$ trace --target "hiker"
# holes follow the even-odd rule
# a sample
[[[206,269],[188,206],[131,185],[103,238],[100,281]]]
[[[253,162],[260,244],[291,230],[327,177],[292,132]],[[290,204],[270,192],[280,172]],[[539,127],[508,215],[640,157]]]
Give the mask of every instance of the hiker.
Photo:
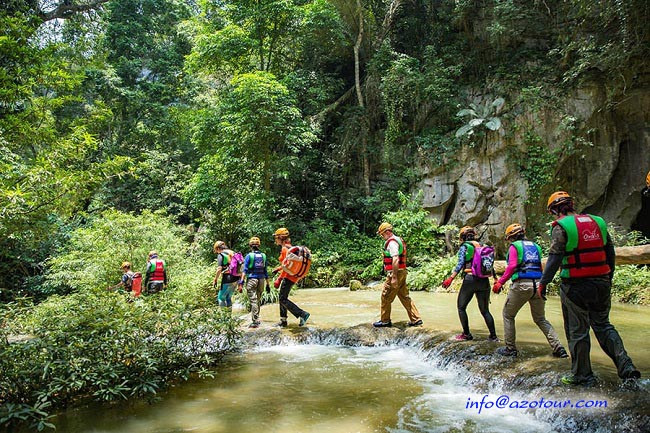
[[[383,249],[384,263],[384,269],[387,274],[383,287],[380,306],[381,316],[379,321],[373,323],[373,327],[392,327],[391,312],[392,303],[397,296],[407,312],[409,319],[408,326],[421,326],[423,323],[418,310],[409,295],[409,291],[406,283],[407,271],[406,267],[407,253],[406,245],[403,239],[393,234],[393,229],[392,225],[386,222],[382,222],[379,227],[377,232],[385,241]]]
[[[643,197],[648,198],[650,198],[650,171],[649,171],[646,177],[646,186],[642,191],[642,193]]]
[[[131,292],[132,288],[133,278],[136,274],[131,269],[131,263],[125,260],[120,267],[123,273],[123,274],[119,283],[113,286],[108,287],[109,292],[118,288],[123,287],[126,292]]]
[[[561,383],[572,385],[593,385],[595,381],[590,361],[590,343],[589,328],[591,327],[603,351],[613,360],[621,379],[640,379],[640,373],[633,364],[624,347],[623,342],[615,328],[609,321],[609,313],[611,306],[611,285],[615,268],[615,250],[604,220],[600,216],[576,213],[573,199],[566,191],[557,191],[550,196],[547,203],[547,209],[554,219],[551,230],[551,243],[548,260],[537,290],[537,295],[544,299],[547,285],[551,281],[559,268],[561,277],[560,294],[565,330],[571,356],[572,368],[571,375],[562,376]]]
[[[503,275],[494,284],[492,290],[495,294],[500,293],[503,285],[511,278],[512,281],[503,310],[504,334],[505,346],[497,349],[497,353],[506,356],[517,356],[518,352],[515,343],[516,332],[515,325],[515,317],[521,308],[528,302],[533,320],[545,336],[553,351],[553,356],[561,358],[568,358],[568,354],[562,345],[555,330],[545,317],[545,300],[537,296],[535,290],[538,282],[542,275],[541,248],[538,244],[526,239],[524,227],[517,223],[513,223],[506,228],[505,235],[505,240],[511,242],[506,257],[507,266]]]
[[[252,237],[249,241],[249,245],[251,252],[247,254],[244,260],[244,274],[247,294],[251,304],[251,321],[250,328],[255,328],[259,327],[260,323],[259,319],[261,299],[264,289],[269,287],[268,282],[267,256],[260,251],[260,239],[257,237]],[[244,277],[240,281],[240,286],[244,284]]]
[[[280,273],[274,282],[274,287],[279,289],[279,298],[280,320],[276,325],[280,327],[287,327],[288,324],[287,319],[288,315],[287,311],[290,311],[299,321],[299,326],[304,326],[311,315],[299,307],[287,298],[293,285],[301,278],[295,276],[289,275],[286,271],[282,269],[282,265],[286,258],[289,250],[292,247],[288,229],[284,228],[280,228],[275,231],[274,236],[275,244],[282,247],[279,258],[280,266],[274,269],[274,273]]]
[[[221,283],[217,295],[217,299],[219,307],[223,307],[230,310],[232,307],[232,296],[237,287],[239,279],[239,275],[234,275],[230,268],[231,261],[233,260],[235,253],[227,247],[224,241],[216,241],[213,247],[213,251],[217,254],[217,267],[216,274],[213,281],[213,286],[217,287],[219,278],[221,275]]]
[[[168,280],[166,263],[161,258],[160,260],[156,251],[150,251],[148,255],[148,261],[146,267],[146,271],[144,280],[145,294],[155,294],[167,288]]]
[[[452,272],[451,276],[442,282],[442,287],[448,288],[454,279],[461,271],[463,280],[457,300],[457,304],[458,312],[463,331],[462,333],[455,336],[455,340],[462,341],[474,340],[469,328],[468,317],[466,309],[473,296],[475,295],[478,303],[479,310],[484,319],[489,331],[488,339],[495,342],[499,340],[496,334],[494,321],[493,317],[489,311],[489,306],[490,286],[488,277],[473,275],[476,271],[472,269],[475,256],[484,246],[475,240],[477,236],[476,230],[470,226],[465,226],[460,231],[459,237],[462,242],[458,252],[458,261],[456,266]]]

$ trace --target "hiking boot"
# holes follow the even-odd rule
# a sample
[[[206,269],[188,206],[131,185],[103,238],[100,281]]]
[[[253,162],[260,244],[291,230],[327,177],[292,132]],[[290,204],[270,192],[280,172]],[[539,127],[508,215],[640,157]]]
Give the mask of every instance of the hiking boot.
[[[561,383],[565,385],[590,387],[596,385],[596,378],[592,375],[585,378],[580,378],[573,375],[566,375],[561,378]]]
[[[456,341],[468,341],[473,340],[473,336],[470,334],[466,334],[462,333],[455,336],[455,338]]]
[[[282,327],[286,328],[288,326],[287,319],[282,318],[275,326],[278,327]]]
[[[568,358],[569,356],[565,349],[562,347],[559,348],[552,353],[553,357],[560,358]]]
[[[503,356],[514,357],[518,356],[518,351],[515,349],[510,348],[506,346],[504,346],[497,349],[497,353]]]
[[[633,368],[634,369],[627,370],[622,373],[621,378],[621,379],[626,380],[636,380],[640,379],[641,375],[641,373],[637,370]]]
[[[382,327],[392,327],[392,321],[384,322],[380,320],[381,321],[378,321],[373,323],[373,327],[379,328]]]
[[[495,342],[499,342],[500,340],[496,335],[492,335],[487,337],[488,341]]]
[[[310,316],[311,315],[307,312],[306,311],[302,317],[301,316],[299,322],[299,326],[304,326],[308,320]]]
[[[414,322],[408,322],[407,326],[408,325],[410,327],[422,326],[423,325],[423,321],[420,319]]]
[[[259,322],[255,322],[255,321],[250,324],[249,324],[248,328],[258,328],[260,324]]]

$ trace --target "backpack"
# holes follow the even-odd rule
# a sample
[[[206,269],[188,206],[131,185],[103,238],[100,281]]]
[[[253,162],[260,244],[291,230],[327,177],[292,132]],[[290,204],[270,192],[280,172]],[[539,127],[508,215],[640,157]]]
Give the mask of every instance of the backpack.
[[[263,273],[266,267],[267,259],[265,254],[258,251],[249,253],[249,257],[250,255],[248,270],[252,272],[256,272]]]
[[[133,293],[135,297],[139,297],[141,293],[142,283],[142,274],[138,272],[133,274],[130,278],[131,282],[131,290]]]
[[[283,271],[289,275],[301,279],[308,274],[311,265],[312,257],[310,250],[306,247],[302,246],[294,246],[290,247],[284,260],[281,266]]]
[[[475,247],[474,255],[473,255],[471,267],[472,275],[479,278],[487,278],[493,275],[494,270],[495,252],[493,247],[488,245]]]
[[[240,251],[232,254],[229,258],[228,268],[226,273],[227,273],[234,277],[240,277],[242,274],[244,259]]]

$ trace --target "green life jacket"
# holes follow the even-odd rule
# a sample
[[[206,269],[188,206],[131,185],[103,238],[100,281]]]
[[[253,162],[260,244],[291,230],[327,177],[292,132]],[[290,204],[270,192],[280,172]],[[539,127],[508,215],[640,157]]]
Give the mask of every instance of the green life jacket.
[[[581,214],[566,216],[555,221],[552,226],[559,225],[566,231],[567,241],[560,276],[564,278],[581,278],[607,275],[612,271],[606,261],[605,245],[607,244],[607,225],[601,217],[593,215]]]

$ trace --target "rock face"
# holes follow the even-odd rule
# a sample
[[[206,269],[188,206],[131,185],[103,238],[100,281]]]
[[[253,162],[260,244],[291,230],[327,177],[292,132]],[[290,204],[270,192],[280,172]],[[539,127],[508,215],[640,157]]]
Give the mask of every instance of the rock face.
[[[533,112],[524,107],[511,107],[502,130],[488,133],[486,139],[472,147],[466,146],[453,157],[460,162],[452,162],[430,169],[425,167],[423,178],[417,188],[423,190],[423,205],[440,224],[474,225],[483,236],[481,240],[491,242],[502,252],[505,247],[502,234],[509,223],[518,222],[538,233],[544,232],[546,197],[556,189],[566,190],[575,197],[578,210],[602,215],[607,221],[628,230],[635,221],[641,208],[641,191],[650,163],[650,91],[644,88],[631,91],[615,103],[605,101],[606,90],[595,85],[576,90],[560,107]],[[537,191],[532,191],[521,168],[532,162],[526,159],[526,147],[531,135],[537,137],[538,145],[552,153],[555,159],[549,168],[556,170]],[[482,98],[478,96],[473,102],[480,102]]]

